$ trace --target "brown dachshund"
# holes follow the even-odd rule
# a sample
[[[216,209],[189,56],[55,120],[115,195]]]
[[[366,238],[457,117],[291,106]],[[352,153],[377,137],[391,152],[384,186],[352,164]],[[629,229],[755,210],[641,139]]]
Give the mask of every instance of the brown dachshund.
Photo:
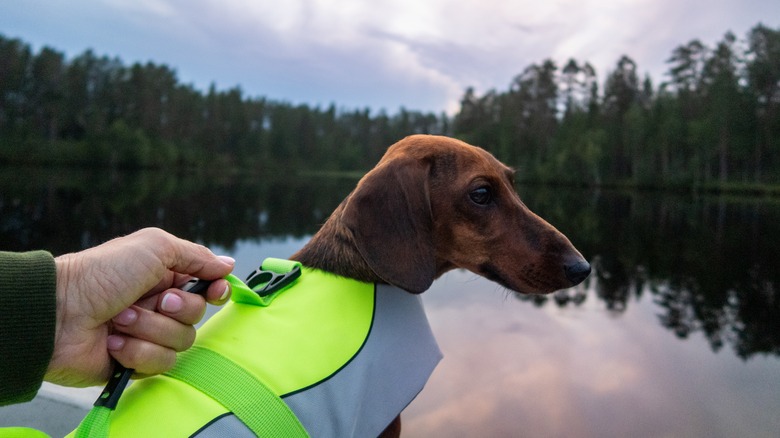
[[[454,268],[463,268],[496,282],[513,291],[529,294],[547,293],[576,285],[589,275],[591,267],[564,235],[527,208],[514,190],[513,171],[484,150],[454,139],[440,136],[413,135],[390,147],[378,165],[359,182],[356,188],[337,208],[323,226],[303,248],[291,257],[307,266],[368,282],[388,283],[412,293],[423,293],[437,277]],[[400,432],[400,415],[388,428],[382,436],[398,436]]]

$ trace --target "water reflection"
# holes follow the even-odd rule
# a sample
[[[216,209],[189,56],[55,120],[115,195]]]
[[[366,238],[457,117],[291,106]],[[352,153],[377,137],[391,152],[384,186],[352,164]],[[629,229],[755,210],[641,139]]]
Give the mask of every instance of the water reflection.
[[[582,286],[548,296],[517,296],[471,274],[457,270],[443,277],[424,296],[430,320],[446,357],[425,390],[403,415],[408,436],[509,436],[770,436],[780,428],[774,414],[780,407],[778,375],[780,371],[780,307],[776,243],[780,241],[780,203],[769,199],[743,199],[654,193],[590,191],[556,188],[518,187],[526,205],[564,232],[591,261],[595,271]],[[145,226],[159,226],[237,257],[237,274],[249,273],[265,256],[287,256],[297,249],[353,187],[356,180],[271,174],[263,171],[248,175],[136,173],[130,174],[51,169],[0,170],[0,248],[10,250],[46,248],[55,253],[74,251]]]
[[[4,249],[16,250],[45,247],[56,253],[77,250],[145,226],[158,226],[176,234],[205,243],[230,248],[238,241],[244,239],[258,240],[311,235],[354,185],[354,180],[334,178],[308,178],[284,175],[275,175],[260,170],[254,174],[228,176],[210,173],[175,175],[157,172],[124,173],[54,169],[25,169],[23,178],[19,178],[19,170],[0,172],[0,236]]]
[[[565,233],[593,263],[596,296],[613,312],[624,312],[629,303],[648,292],[664,311],[658,321],[682,339],[697,331],[703,333],[715,352],[729,344],[742,359],[758,353],[777,355],[780,351],[780,305],[776,243],[780,241],[780,204],[772,200],[719,198],[632,192],[621,193],[533,187],[518,188],[526,204]],[[262,171],[252,174],[227,176],[218,174],[172,175],[159,172],[134,173],[94,172],[54,169],[25,169],[25,178],[19,178],[20,170],[0,172],[0,240],[5,250],[44,248],[59,253],[80,249],[145,226],[159,226],[179,235],[230,250],[240,240],[278,239],[311,235],[356,183],[351,179],[305,177],[273,174]],[[576,289],[545,297],[517,297],[538,305],[579,306],[587,296]]]
[[[683,339],[695,332],[703,332],[714,352],[729,344],[740,357],[747,358],[756,353],[777,355],[780,351],[780,300],[778,294],[777,244],[780,240],[780,203],[770,199],[733,199],[722,197],[698,197],[652,193],[612,193],[593,196],[586,203],[575,193],[565,196],[526,190],[526,203],[571,235],[584,254],[594,255],[594,278],[598,280],[597,295],[613,311],[623,311],[631,299],[639,299],[646,290],[665,311],[659,318],[661,323]],[[576,296],[555,297],[559,306],[582,300]],[[550,201],[551,196],[559,197],[558,201]]]
[[[748,363],[732,354],[712,354],[707,339],[694,333],[684,343],[658,325],[659,307],[654,304],[649,289],[638,298],[631,298],[623,311],[617,312],[596,296],[597,283],[582,292],[588,297],[578,305],[532,307],[513,299],[491,284],[464,272],[452,272],[436,283],[423,297],[431,324],[445,356],[425,389],[403,414],[405,432],[411,437],[462,437],[479,436],[502,437],[774,437],[780,425],[776,412],[780,407],[779,363],[775,357],[753,357]]]

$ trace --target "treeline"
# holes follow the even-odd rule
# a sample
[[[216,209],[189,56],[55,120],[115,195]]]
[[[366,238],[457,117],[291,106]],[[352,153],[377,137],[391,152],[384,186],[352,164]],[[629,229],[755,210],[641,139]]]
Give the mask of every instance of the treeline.
[[[643,186],[718,188],[739,186],[756,188],[780,183],[780,31],[759,24],[749,31],[744,41],[729,32],[712,48],[696,39],[674,49],[668,60],[667,80],[656,87],[648,76],[640,79],[637,64],[628,56],[621,57],[600,88],[595,69],[589,63],[570,60],[561,69],[551,60],[529,66],[513,80],[507,92],[492,91],[478,97],[472,89],[467,90],[454,124],[454,134],[476,144],[490,145],[499,156],[522,169],[521,175],[530,180],[591,184],[623,184]]]
[[[89,50],[71,60],[48,46],[35,53],[22,40],[0,37],[0,163],[60,163],[138,167],[202,165],[216,163],[240,166],[284,165],[323,170],[353,170],[370,168],[390,144],[411,133],[450,134],[491,150],[501,159],[518,167],[523,180],[595,185],[612,184],[717,188],[727,186],[759,187],[780,184],[780,31],[758,24],[742,40],[729,32],[712,48],[696,39],[671,51],[666,79],[656,87],[648,76],[641,78],[636,63],[628,56],[621,57],[602,85],[591,64],[571,59],[560,69],[551,59],[529,66],[503,91],[492,90],[479,97],[472,88],[466,90],[458,113],[453,117],[402,109],[395,115],[363,109],[321,108],[246,96],[239,87],[221,91],[212,85],[206,93],[179,82],[173,69],[152,63],[125,65],[117,58],[99,57]]]
[[[120,59],[96,55],[89,50],[69,61],[61,52],[46,46],[34,54],[27,43],[0,35],[0,163],[42,163],[124,167],[190,166],[219,164],[239,166],[298,166],[319,169],[364,169],[373,166],[388,145],[411,133],[443,133],[448,131],[446,116],[402,109],[392,117],[383,111],[372,115],[369,109],[345,110],[332,105],[326,108],[272,101],[265,98],[246,96],[239,87],[219,91],[213,84],[205,93],[179,81],[175,71],[164,65],[136,63],[127,67]]]

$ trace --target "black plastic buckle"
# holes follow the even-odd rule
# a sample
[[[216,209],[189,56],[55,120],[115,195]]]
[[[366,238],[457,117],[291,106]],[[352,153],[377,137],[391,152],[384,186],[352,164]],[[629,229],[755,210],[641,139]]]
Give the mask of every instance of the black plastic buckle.
[[[295,266],[291,271],[281,274],[271,271],[266,271],[259,268],[249,275],[246,281],[246,285],[260,296],[264,297],[282,289],[290,284],[300,277],[301,271],[299,266]]]

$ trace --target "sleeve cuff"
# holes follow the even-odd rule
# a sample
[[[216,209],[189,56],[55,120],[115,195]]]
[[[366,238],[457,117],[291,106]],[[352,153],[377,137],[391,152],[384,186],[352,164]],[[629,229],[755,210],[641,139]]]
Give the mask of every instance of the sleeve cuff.
[[[0,252],[0,405],[29,401],[34,397],[41,385],[53,352],[56,320],[56,270],[53,256],[44,250],[22,253]]]

